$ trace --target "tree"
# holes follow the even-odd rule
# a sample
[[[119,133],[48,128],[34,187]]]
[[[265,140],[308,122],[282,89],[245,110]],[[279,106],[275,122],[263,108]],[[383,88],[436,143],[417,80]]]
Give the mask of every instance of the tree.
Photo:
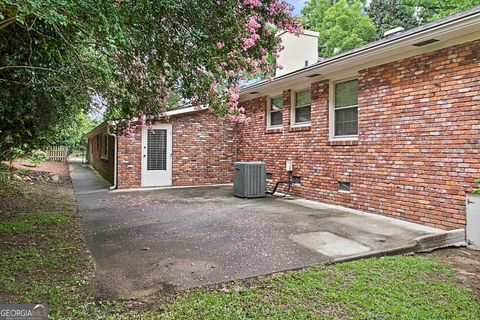
[[[19,146],[35,147],[45,143],[57,127],[74,120],[79,111],[86,112],[92,96],[101,96],[107,105],[106,118],[122,119],[125,128],[138,119],[149,122],[159,117],[172,103],[172,91],[182,101],[195,105],[206,105],[220,116],[225,116],[232,122],[244,122],[246,118],[238,104],[239,80],[250,74],[272,73],[275,67],[266,57],[277,54],[281,46],[275,34],[279,28],[300,33],[299,22],[291,17],[291,6],[280,0],[224,0],[210,1],[188,0],[139,0],[135,1],[61,0],[0,0],[0,123],[0,159],[4,151]]]
[[[341,0],[337,1],[327,0],[312,0],[302,9],[302,19],[304,24],[308,26],[313,30],[319,32],[319,54],[323,57],[328,57],[354,48],[372,41],[376,38],[375,26],[369,17],[363,13],[365,2],[358,0]]]
[[[407,30],[419,25],[420,21],[415,14],[415,7],[411,6],[402,5],[401,0],[372,0],[368,6],[367,13],[373,22],[376,28],[378,38],[382,38],[385,32],[397,27],[402,27]]]
[[[429,22],[439,19],[443,17],[469,9],[477,5],[480,5],[480,0],[401,0],[401,5],[406,7],[413,8],[417,11],[417,15],[422,23]]]

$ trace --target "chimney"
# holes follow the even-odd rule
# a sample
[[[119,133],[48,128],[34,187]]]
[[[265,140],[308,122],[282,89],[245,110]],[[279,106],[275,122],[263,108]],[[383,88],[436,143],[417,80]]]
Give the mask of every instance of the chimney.
[[[392,35],[405,30],[403,27],[397,27],[392,29],[391,29],[384,32],[383,37],[388,37],[386,36]]]
[[[319,58],[318,55],[318,39],[319,33],[309,30],[304,30],[304,33],[298,36],[295,35],[286,31],[280,32],[279,37],[281,38],[284,49],[279,53],[280,55],[277,59],[277,63],[283,67],[282,69],[277,69],[275,76],[280,76],[306,67],[317,62]]]

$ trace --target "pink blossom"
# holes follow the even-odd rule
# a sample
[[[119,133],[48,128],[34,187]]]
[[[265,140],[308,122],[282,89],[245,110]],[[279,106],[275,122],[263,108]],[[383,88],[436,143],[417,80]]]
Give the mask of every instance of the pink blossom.
[[[212,92],[215,92],[217,89],[217,84],[214,82],[212,82],[209,89],[211,93]]]
[[[220,49],[224,48],[225,44],[222,42],[217,42],[216,45],[217,48]]]
[[[243,43],[243,47],[245,51],[246,50],[251,47],[255,45],[255,40],[251,38],[247,38],[249,39],[244,39]]]
[[[254,33],[251,34],[251,39],[255,41],[259,39],[260,37],[258,34]]]
[[[230,98],[230,101],[238,101],[239,97],[239,94],[235,93],[233,93]]]
[[[252,33],[257,32],[255,31],[261,27],[261,26],[257,21],[255,16],[250,16],[248,19],[247,23],[246,25],[248,30]]]
[[[257,7],[261,5],[261,1],[259,0],[243,0],[243,1],[242,5],[245,6],[249,5],[249,6],[253,8]]]

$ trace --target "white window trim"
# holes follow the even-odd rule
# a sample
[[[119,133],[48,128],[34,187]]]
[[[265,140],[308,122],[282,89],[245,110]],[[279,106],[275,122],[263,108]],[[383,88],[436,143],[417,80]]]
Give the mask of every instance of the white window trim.
[[[291,92],[291,105],[290,109],[291,121],[291,126],[292,128],[303,127],[307,127],[311,126],[311,113],[310,116],[310,121],[306,122],[302,122],[296,123],[295,120],[295,116],[296,108],[310,106],[310,114],[312,110],[312,100],[310,101],[310,105],[308,105],[296,106],[296,101],[295,96],[296,98],[296,93],[299,92],[310,90],[310,94],[311,92],[311,87],[310,87],[298,90],[296,90]]]
[[[329,83],[329,141],[354,141],[358,140],[358,135],[349,135],[335,136],[335,84],[338,83],[345,82],[351,80],[358,79],[358,76],[353,77],[332,81],[332,79]],[[339,108],[340,109],[344,109],[356,107],[358,108],[358,105],[354,106],[350,106]]]
[[[282,107],[283,109],[284,108],[283,97],[283,95],[275,95],[273,96],[268,96],[267,99],[267,129],[274,129],[283,128],[283,117],[284,109],[281,110],[282,116],[282,124],[278,125],[271,125],[271,100],[275,98],[282,98]]]
[[[108,160],[108,136],[106,133],[102,133],[101,137],[100,146],[101,155],[101,159]],[[103,152],[106,151],[105,153]]]

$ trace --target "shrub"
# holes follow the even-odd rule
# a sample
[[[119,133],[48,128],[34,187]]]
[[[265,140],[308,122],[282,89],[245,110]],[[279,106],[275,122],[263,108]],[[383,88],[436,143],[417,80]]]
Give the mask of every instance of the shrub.
[[[28,157],[29,162],[35,165],[37,165],[44,162],[46,159],[46,154],[44,151],[40,150],[33,150]]]

